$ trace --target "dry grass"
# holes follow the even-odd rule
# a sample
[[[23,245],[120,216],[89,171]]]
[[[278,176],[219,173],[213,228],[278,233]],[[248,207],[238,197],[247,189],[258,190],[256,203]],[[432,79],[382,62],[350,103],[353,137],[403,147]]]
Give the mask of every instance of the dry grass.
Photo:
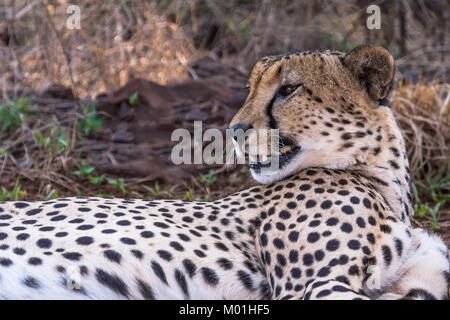
[[[94,97],[101,93],[110,93],[122,86],[131,78],[144,78],[157,81],[162,84],[176,81],[187,76],[189,63],[201,56],[201,51],[196,49],[180,27],[155,14],[155,3],[151,1],[114,2],[92,1],[81,4],[81,29],[69,30],[66,25],[68,1],[60,1],[13,1],[0,8],[0,17],[5,17],[0,24],[0,38],[4,43],[0,45],[0,81],[4,100],[18,96],[24,91],[33,92],[42,92],[55,83],[71,87],[78,97]]]
[[[123,85],[131,78],[140,77],[162,83],[174,82],[190,74],[189,64],[207,52],[229,60],[246,72],[260,56],[298,49],[311,49],[325,47],[348,50],[361,43],[375,43],[390,49],[397,59],[401,77],[415,77],[420,73],[426,73],[428,77],[447,79],[450,74],[450,46],[446,32],[446,6],[445,2],[414,0],[407,1],[363,0],[297,0],[263,1],[259,2],[235,0],[225,1],[203,0],[112,1],[22,0],[5,0],[0,9],[0,81],[3,99],[19,97],[23,92],[41,92],[54,83],[73,87],[78,97],[94,96],[103,92],[111,92]],[[365,25],[366,9],[369,4],[378,4],[382,11],[382,29],[369,32]],[[71,30],[66,27],[67,14],[65,10],[69,4],[78,4],[81,9],[81,30]],[[406,31],[402,29],[404,20]]]
[[[406,142],[412,175],[412,180],[420,180],[424,178],[422,174],[430,177],[440,169],[444,167],[446,172],[450,172],[450,164],[448,161],[450,154],[450,84],[441,84],[437,81],[427,84],[421,81],[416,84],[412,84],[407,81],[401,81],[392,96],[392,105],[395,111],[396,118],[401,128]]]
[[[420,80],[417,84],[413,84],[409,81],[401,81],[397,86],[392,95],[392,103],[396,117],[405,139],[408,156],[410,164],[415,202],[415,209],[417,216],[422,218],[422,222],[435,228],[440,228],[445,237],[449,238],[450,216],[450,134],[450,85],[446,83],[441,84],[437,81],[426,84]],[[424,224],[416,221],[420,225]]]
[[[332,48],[347,51],[362,43],[369,43],[383,46],[394,54],[399,68],[399,76],[403,78],[416,77],[421,73],[433,78],[440,78],[447,82],[450,77],[450,46],[448,34],[448,5],[443,1],[431,1],[413,0],[397,1],[375,0],[282,0],[244,1],[236,0],[224,1],[202,0],[160,0],[160,11],[177,23],[183,25],[199,46],[207,48],[222,58],[229,58],[248,69],[262,56],[300,49],[305,50],[321,48]],[[381,29],[369,30],[366,26],[367,14],[366,10],[369,5],[378,5],[381,13]]]

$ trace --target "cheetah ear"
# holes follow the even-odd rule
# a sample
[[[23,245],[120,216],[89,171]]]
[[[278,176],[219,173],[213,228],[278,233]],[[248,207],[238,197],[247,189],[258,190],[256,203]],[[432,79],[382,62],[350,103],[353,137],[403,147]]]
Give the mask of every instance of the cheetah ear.
[[[347,54],[343,59],[343,63],[365,88],[372,99],[380,102],[387,97],[391,88],[395,72],[395,66],[393,57],[387,50],[381,47],[369,45],[362,45],[357,47]]]

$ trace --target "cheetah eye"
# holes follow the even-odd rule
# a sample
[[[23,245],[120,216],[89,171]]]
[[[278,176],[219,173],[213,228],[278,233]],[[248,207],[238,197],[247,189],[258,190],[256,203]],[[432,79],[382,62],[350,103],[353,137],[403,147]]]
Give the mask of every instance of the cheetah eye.
[[[285,85],[280,88],[278,92],[282,97],[286,97],[290,95],[296,91],[296,90],[300,85],[301,84],[297,84],[295,85]]]

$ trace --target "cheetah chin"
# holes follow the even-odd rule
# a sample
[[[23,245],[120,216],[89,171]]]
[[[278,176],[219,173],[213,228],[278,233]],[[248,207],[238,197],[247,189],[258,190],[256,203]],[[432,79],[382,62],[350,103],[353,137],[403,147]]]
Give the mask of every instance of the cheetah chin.
[[[303,151],[301,147],[296,147],[287,155],[281,156],[279,162],[279,169],[275,170],[268,168],[265,171],[264,168],[259,167],[259,168],[251,164],[250,167],[250,172],[253,178],[258,182],[262,184],[269,184],[278,181],[282,180],[287,177],[298,171],[303,157]]]
[[[326,154],[326,145],[319,144],[313,145],[303,144],[303,145],[291,147],[291,150],[283,154],[279,158],[279,165],[277,169],[270,168],[271,162],[262,166],[258,163],[260,162],[250,164],[250,172],[254,180],[262,184],[270,184],[287,178],[297,173],[306,168],[318,166],[330,169],[343,169],[355,164],[355,160],[353,159],[334,157],[334,161],[331,165],[325,162],[328,161],[327,157],[321,157],[320,154]]]

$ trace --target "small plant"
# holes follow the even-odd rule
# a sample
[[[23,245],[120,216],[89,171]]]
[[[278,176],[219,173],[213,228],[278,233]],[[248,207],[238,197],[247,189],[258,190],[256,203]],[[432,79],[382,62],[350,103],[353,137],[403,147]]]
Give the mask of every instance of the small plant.
[[[228,179],[230,183],[235,184],[240,184],[244,181],[244,177],[245,177],[247,173],[247,169],[244,167],[238,172],[232,173],[229,177]]]
[[[194,196],[194,191],[193,189],[189,189],[186,193],[183,198],[183,200],[188,201],[189,201],[193,200]]]
[[[21,190],[20,180],[16,180],[16,181],[12,190],[10,191],[3,187],[1,188],[0,197],[0,201],[12,200],[15,201],[19,200],[21,198],[26,196],[27,194],[26,190]]]
[[[9,156],[12,156],[12,153],[6,149],[0,147],[0,157],[4,157],[5,158]]]
[[[111,178],[107,178],[107,182],[112,185],[114,186],[123,193],[125,194],[129,192],[124,188],[124,180],[123,178],[115,179]]]
[[[210,201],[210,197],[209,194],[204,195],[203,197],[199,196],[195,197],[195,190],[191,188],[186,192],[186,193],[183,198],[183,200],[188,201],[193,201],[191,200],[200,201]]]
[[[414,210],[417,213],[422,217],[429,215],[433,218],[430,223],[433,228],[438,228],[437,218],[437,214],[440,208],[444,207],[450,200],[450,174],[446,174],[446,169],[450,158],[448,158],[439,171],[433,176],[427,177],[422,174],[424,177],[422,181],[416,181],[412,183],[412,187],[415,199]]]
[[[44,148],[51,154],[60,154],[66,150],[68,146],[68,139],[67,139],[64,131],[59,127],[55,125],[50,126],[49,136],[45,136],[39,132],[34,133],[33,137],[36,143],[40,145]]]
[[[48,137],[44,137],[41,133],[37,132],[34,135],[34,139],[36,143],[40,144],[42,146],[47,149],[49,149],[51,148],[50,143],[50,138]]]
[[[138,92],[134,92],[129,98],[129,104],[132,105],[136,104],[138,99]]]
[[[201,183],[208,185],[208,186],[213,184],[216,180],[216,177],[213,170],[210,170],[208,174],[209,175],[206,175],[200,174],[199,179]]]
[[[102,198],[112,198],[113,196],[114,195],[102,194],[97,194],[94,196]]]
[[[51,136],[54,137],[55,137],[56,143],[56,147],[57,153],[61,153],[65,151],[67,148],[69,143],[65,133],[61,128],[54,126],[51,128]]]
[[[233,174],[229,176],[229,182],[233,184],[241,184],[243,180],[243,178],[237,174]]]
[[[90,175],[95,169],[94,167],[84,165],[83,163],[78,170],[74,171],[73,174],[80,176],[84,176],[86,177]]]
[[[78,197],[79,196],[83,196],[83,192],[78,188],[75,186],[74,189]]]
[[[154,186],[154,188],[146,186],[142,186],[155,197],[159,197],[163,195],[168,195],[169,193],[170,186],[167,186],[163,188],[161,188],[158,182],[159,181],[155,181]]]
[[[57,189],[52,189],[49,194],[48,193],[47,199],[52,200],[59,198],[59,190]]]
[[[195,198],[195,201],[200,201],[204,202],[202,201],[206,202],[210,201],[210,197],[209,194],[205,194],[203,198],[201,197],[199,197]]]
[[[23,123],[30,119],[29,112],[35,111],[36,107],[30,105],[27,98],[22,98],[14,101],[9,101],[4,104],[0,104],[0,117],[1,131],[5,131],[9,129],[15,129],[21,127]]]
[[[106,177],[107,176],[103,175],[97,177],[90,175],[88,175],[88,178],[91,183],[97,186],[101,185],[104,181],[105,181]]]
[[[91,106],[82,106],[82,113],[77,122],[77,127],[80,132],[85,136],[89,136],[89,135],[97,133],[102,127],[104,123],[104,117],[98,116],[95,107]]]

